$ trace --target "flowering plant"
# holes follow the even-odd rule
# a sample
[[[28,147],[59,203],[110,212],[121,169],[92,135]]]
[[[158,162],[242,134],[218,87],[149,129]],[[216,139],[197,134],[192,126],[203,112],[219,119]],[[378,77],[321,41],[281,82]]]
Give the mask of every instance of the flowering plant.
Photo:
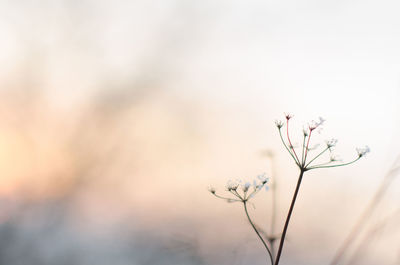
[[[257,227],[254,224],[249,215],[247,207],[248,200],[255,196],[268,181],[264,174],[259,177],[259,182],[255,181],[253,185],[246,183],[243,184],[239,181],[230,181],[227,185],[227,190],[231,195],[231,197],[227,197],[217,194],[215,188],[210,188],[209,191],[218,198],[223,199],[229,202],[239,202],[243,203],[246,216],[250,224],[263,244],[268,253],[270,265],[278,265],[280,260],[284,245],[286,235],[294,207],[299,191],[303,177],[305,172],[315,169],[338,167],[349,165],[354,163],[366,155],[370,150],[368,146],[356,149],[357,153],[356,157],[352,160],[348,162],[343,162],[332,152],[337,143],[337,139],[330,139],[325,142],[325,146],[320,152],[311,157],[311,151],[315,149],[310,146],[310,141],[314,131],[320,129],[325,120],[321,117],[316,121],[312,120],[303,131],[303,143],[299,151],[293,144],[289,132],[289,124],[293,116],[289,114],[285,114],[286,123],[280,120],[275,121],[275,124],[278,129],[280,138],[284,146],[298,167],[300,172],[297,183],[284,225],[280,238],[278,250],[275,259],[272,251],[275,238],[268,238],[267,242],[260,234]],[[322,156],[325,152],[330,152],[330,159],[327,161],[319,162]],[[285,141],[282,130],[286,125],[286,130]]]

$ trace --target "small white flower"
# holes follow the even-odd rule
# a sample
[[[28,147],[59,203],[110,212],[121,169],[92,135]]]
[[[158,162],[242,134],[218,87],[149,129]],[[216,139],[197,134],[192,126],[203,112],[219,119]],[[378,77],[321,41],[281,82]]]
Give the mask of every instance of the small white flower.
[[[283,127],[284,123],[280,120],[275,120],[275,124],[279,130],[280,129]]]
[[[308,128],[303,128],[303,133],[304,137],[308,136],[309,135],[309,131]]]
[[[331,155],[330,158],[330,162],[335,162],[342,161],[342,159],[337,155]]]
[[[208,191],[212,193],[213,194],[217,193],[216,192],[216,189],[214,187],[210,186],[208,187]]]
[[[327,148],[330,149],[335,146],[336,146],[336,145],[338,141],[338,140],[333,138],[327,141],[326,142]]]
[[[235,182],[236,181],[229,180],[226,186],[227,190],[230,191],[236,191],[239,186],[239,183]]]
[[[319,121],[314,121],[313,119],[309,125],[309,128],[311,131],[322,125],[325,121],[326,120],[321,117],[319,117]]]
[[[365,148],[356,148],[357,152],[359,156],[359,157],[363,157],[364,156],[369,152],[370,152],[370,148],[367,146],[363,147]]]
[[[288,113],[284,113],[285,117],[287,121],[291,119],[291,118],[294,116]]]
[[[259,187],[259,185],[256,180],[253,180],[253,186],[254,190],[257,190]]]
[[[265,174],[261,174],[263,175],[259,175],[258,178],[263,186],[264,185],[268,182],[268,179],[269,181],[268,177],[265,176]]]
[[[312,146],[307,149],[309,151],[315,150],[321,145],[318,143]]]
[[[251,185],[249,182],[246,182],[243,186],[242,184],[242,188],[243,192],[247,192],[249,189]]]

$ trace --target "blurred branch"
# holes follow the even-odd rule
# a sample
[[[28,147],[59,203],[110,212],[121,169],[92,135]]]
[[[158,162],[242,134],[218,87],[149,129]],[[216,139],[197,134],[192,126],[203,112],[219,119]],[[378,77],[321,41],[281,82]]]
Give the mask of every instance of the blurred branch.
[[[370,202],[355,224],[350,232],[342,244],[338,249],[334,257],[330,263],[330,265],[335,265],[339,263],[348,250],[350,246],[359,235],[381,201],[384,195],[387,191],[394,178],[396,177],[400,169],[400,156],[398,156],[390,169],[384,177],[378,189],[374,195]]]
[[[351,257],[350,257],[349,261],[346,265],[356,264],[357,260],[361,257],[362,252],[368,244],[372,243],[373,241],[372,239],[385,228],[389,222],[395,220],[394,224],[395,222],[396,224],[400,223],[398,222],[400,215],[400,209],[399,209],[390,215],[380,222],[375,225],[366,233],[358,246]]]

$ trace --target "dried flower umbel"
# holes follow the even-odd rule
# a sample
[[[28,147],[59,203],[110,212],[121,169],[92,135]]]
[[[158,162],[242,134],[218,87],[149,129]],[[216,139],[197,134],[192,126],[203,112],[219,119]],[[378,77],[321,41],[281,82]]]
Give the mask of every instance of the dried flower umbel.
[[[316,121],[311,121],[303,130],[303,143],[299,151],[293,144],[289,132],[289,122],[294,116],[290,114],[285,114],[286,122],[278,120],[274,122],[278,129],[281,140],[284,146],[298,167],[300,171],[297,183],[282,232],[280,238],[279,246],[275,260],[270,250],[273,246],[273,241],[268,240],[270,247],[268,245],[260,234],[250,217],[247,208],[248,201],[264,187],[268,180],[264,175],[260,176],[258,181],[255,181],[253,185],[239,181],[229,181],[226,188],[230,196],[226,197],[216,193],[215,188],[209,188],[209,191],[215,196],[228,202],[239,202],[243,203],[245,212],[250,224],[262,242],[268,253],[271,265],[278,265],[280,260],[290,220],[302,181],[305,172],[315,169],[345,166],[354,163],[366,155],[370,150],[368,146],[356,149],[357,155],[354,159],[348,162],[342,162],[337,155],[333,154],[333,150],[337,143],[337,139],[332,139],[325,141],[325,147],[318,153],[312,155],[312,151],[317,150],[319,145],[311,146],[310,144],[312,135],[315,130],[319,131],[325,120],[321,117]],[[330,158],[326,161],[319,162],[326,152],[330,152]],[[282,132],[286,124],[286,130],[285,140]]]
[[[296,151],[292,144],[289,132],[289,121],[293,116],[289,114],[285,114],[286,122],[286,133],[287,143],[284,139],[282,132],[284,125],[283,121],[276,121],[275,123],[278,129],[281,140],[286,149],[294,160],[300,171],[296,187],[288,213],[282,233],[275,261],[271,264],[278,265],[279,263],[282,252],[289,223],[299,190],[305,172],[313,169],[337,167],[349,165],[359,160],[360,158],[365,156],[370,150],[368,146],[356,149],[357,153],[358,154],[354,160],[343,163],[332,153],[328,161],[317,163],[321,156],[328,151],[331,152],[337,143],[336,139],[327,140],[325,148],[314,156],[310,158],[311,154],[310,141],[313,132],[318,128],[320,129],[325,120],[321,117],[316,121],[312,121],[308,124],[308,128],[303,129],[303,142],[301,150]]]
[[[268,179],[264,174],[258,176],[256,180],[254,180],[252,184],[249,182],[242,183],[241,181],[235,181],[229,180],[226,186],[226,189],[228,193],[228,196],[222,196],[216,193],[215,188],[209,186],[209,190],[213,195],[230,203],[239,202],[243,203],[245,213],[247,217],[250,224],[263,244],[268,253],[271,264],[273,264],[273,257],[270,249],[258,230],[259,230],[251,219],[247,209],[248,201],[256,195],[260,191],[266,186]]]

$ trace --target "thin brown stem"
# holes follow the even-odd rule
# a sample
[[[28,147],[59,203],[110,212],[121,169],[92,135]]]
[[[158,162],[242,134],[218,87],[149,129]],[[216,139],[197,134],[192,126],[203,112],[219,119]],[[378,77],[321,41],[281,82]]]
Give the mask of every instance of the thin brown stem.
[[[274,265],[278,265],[279,263],[282,252],[286,234],[290,220],[293,210],[296,200],[299,190],[302,180],[304,172],[305,172],[303,168],[300,171],[300,173],[296,187],[292,200],[287,217],[285,223],[280,241],[275,263]]]

